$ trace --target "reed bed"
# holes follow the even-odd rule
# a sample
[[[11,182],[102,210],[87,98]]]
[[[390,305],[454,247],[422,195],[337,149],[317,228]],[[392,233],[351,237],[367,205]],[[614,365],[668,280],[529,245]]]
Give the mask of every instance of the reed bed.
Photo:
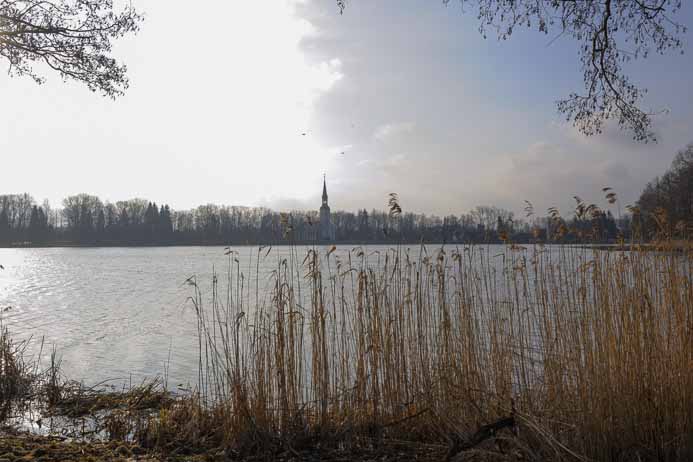
[[[81,441],[105,441],[130,442],[140,438],[140,433],[147,430],[149,422],[155,412],[172,404],[173,396],[165,387],[161,378],[148,379],[137,385],[125,386],[120,390],[103,382],[91,387],[64,378],[61,369],[61,362],[54,348],[46,365],[41,362],[41,354],[34,358],[25,352],[31,340],[13,341],[8,329],[0,324],[0,440],[15,436],[19,442],[25,436],[28,445],[39,442],[42,436],[46,436],[45,443],[54,442],[51,437]],[[17,429],[22,428],[35,433],[38,439],[32,439]]]
[[[33,370],[32,366],[25,361],[24,351],[26,347],[26,342],[15,342],[11,337],[7,328],[0,324],[0,422],[4,419],[10,411],[10,407],[15,400],[20,399],[28,394],[32,380],[31,378]]]
[[[265,451],[299,455],[305,447],[373,447],[388,441],[428,446],[442,458],[476,457],[491,460],[635,460],[680,461],[693,459],[693,264],[690,254],[639,250],[608,252],[574,246],[506,245],[407,249],[403,246],[369,254],[359,247],[345,251],[311,249],[303,256],[297,247],[278,261],[271,275],[260,274],[260,259],[273,258],[270,250],[259,248],[252,270],[243,272],[229,248],[227,272],[214,275],[211,296],[191,277],[192,303],[198,324],[200,356],[198,393],[164,410],[150,423],[146,444],[153,446],[222,447],[241,455]]]

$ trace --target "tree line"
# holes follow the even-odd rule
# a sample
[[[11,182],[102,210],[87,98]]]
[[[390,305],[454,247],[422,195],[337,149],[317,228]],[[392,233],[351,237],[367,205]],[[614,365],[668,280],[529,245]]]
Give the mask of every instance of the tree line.
[[[0,245],[204,245],[306,243],[319,242],[319,217],[317,211],[278,212],[261,207],[223,206],[212,204],[201,205],[191,210],[174,210],[168,205],[142,199],[105,202],[95,195],[81,194],[65,197],[60,208],[53,208],[47,200],[39,204],[30,194],[0,194]],[[527,216],[519,219],[512,211],[492,206],[478,206],[467,213],[439,217],[434,215],[362,209],[356,212],[336,211],[330,215],[336,242],[366,243],[423,242],[530,242],[557,239],[573,241],[581,239],[580,232],[558,234],[561,229],[598,229],[598,241],[613,240],[629,221],[623,219],[619,225],[609,211],[587,219],[577,215],[567,222],[561,218]]]
[[[693,231],[693,142],[676,154],[669,169],[661,176],[647,184],[635,206],[631,208],[634,229],[647,239],[666,238],[670,237],[687,239]]]
[[[578,196],[570,217],[562,217],[556,208],[549,209],[546,216],[537,216],[528,201],[524,217],[518,217],[511,211],[492,206],[478,206],[465,214],[441,216],[403,212],[396,200],[391,198],[389,210],[336,211],[330,215],[336,243],[378,243],[417,242],[458,243],[603,242],[628,241],[632,239],[646,241],[664,237],[688,239],[693,228],[693,142],[677,153],[669,170],[646,185],[637,202],[622,211],[615,192],[604,187],[605,200],[618,211],[616,218],[610,210],[583,202]],[[173,210],[169,205],[138,198],[115,202],[103,201],[97,196],[86,194],[73,195],[63,199],[61,208],[53,208],[47,200],[39,204],[29,193],[0,195],[0,246],[31,245],[223,245],[295,243],[306,244],[318,242],[320,220],[317,210],[307,211],[278,212],[262,207],[225,206],[207,204],[188,210]]]

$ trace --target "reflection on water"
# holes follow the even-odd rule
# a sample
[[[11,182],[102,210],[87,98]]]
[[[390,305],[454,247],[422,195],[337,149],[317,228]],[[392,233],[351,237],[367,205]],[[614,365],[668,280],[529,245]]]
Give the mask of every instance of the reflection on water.
[[[243,273],[243,310],[252,310],[257,296],[258,303],[269,303],[269,288],[273,282],[272,273],[283,259],[293,260],[294,278],[301,286],[307,267],[300,267],[309,247],[277,247],[271,248],[239,247],[229,256],[222,247],[160,247],[156,248],[88,248],[0,249],[0,262],[6,269],[0,271],[0,322],[8,327],[14,338],[22,340],[31,339],[27,352],[47,359],[53,346],[57,347],[66,377],[92,384],[114,378],[112,383],[136,382],[166,373],[169,386],[196,384],[198,367],[197,321],[192,304],[188,300],[194,289],[185,280],[195,275],[205,301],[211,299],[212,275],[215,270],[223,281],[230,263],[234,271]],[[482,271],[504,271],[516,264],[506,265],[507,247],[490,245],[476,252],[461,252],[465,259],[475,256],[472,265],[475,269],[482,259],[486,262]],[[347,265],[351,247],[341,246],[330,256],[330,265],[321,265],[327,276],[345,272],[343,266],[338,272],[335,264],[340,261]],[[368,265],[377,266],[383,263],[389,246],[363,246],[362,250]],[[434,256],[441,246],[430,246],[428,250],[415,246],[400,248],[415,260],[425,255]],[[526,265],[532,249],[511,253]],[[447,256],[453,255],[454,246],[445,247]],[[553,254],[548,245],[541,253]],[[351,254],[357,264],[358,251]],[[219,289],[225,292],[226,284],[222,282]],[[303,297],[310,297],[310,291],[304,290]]]
[[[193,292],[184,280],[195,274],[204,293],[209,295],[213,270],[225,272],[229,261],[222,247],[161,247],[157,248],[88,248],[0,249],[0,262],[6,269],[0,272],[0,314],[2,321],[17,339],[32,339],[29,352],[38,355],[43,340],[44,357],[55,344],[63,360],[63,369],[68,377],[90,383],[108,379],[117,379],[135,382],[168,371],[170,384],[195,382],[197,369],[197,327],[192,307],[186,300]],[[290,251],[289,247],[274,247],[269,254],[254,247],[238,247],[238,264],[245,274],[254,276],[259,266],[260,289],[266,284],[279,259],[287,257]],[[375,255],[387,247],[367,246],[366,254]],[[344,255],[349,249],[345,247],[338,249],[333,256]],[[299,249],[295,252],[302,257],[308,249]],[[418,254],[416,246],[411,252]]]

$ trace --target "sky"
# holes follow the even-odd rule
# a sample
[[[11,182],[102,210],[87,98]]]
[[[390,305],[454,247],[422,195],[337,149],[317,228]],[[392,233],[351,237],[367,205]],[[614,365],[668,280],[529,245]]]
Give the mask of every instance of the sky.
[[[398,192],[403,210],[439,214],[462,214],[477,205],[496,205],[521,213],[527,199],[540,211],[554,205],[564,210],[573,206],[573,195],[603,204],[601,187],[613,187],[623,204],[633,203],[646,183],[666,170],[677,151],[693,140],[693,67],[690,32],[684,38],[685,55],[654,56],[627,67],[634,81],[649,90],[644,107],[669,111],[654,120],[658,144],[633,143],[631,136],[610,124],[600,136],[584,137],[556,111],[555,101],[582,87],[576,42],[521,29],[506,41],[481,37],[473,11],[464,11],[454,2],[405,0],[351,1],[341,16],[333,0],[239,0],[235,2],[131,0],[146,18],[138,34],[118,41],[113,54],[127,65],[131,84],[125,95],[113,101],[46,71],[47,82],[39,86],[29,79],[0,74],[0,193],[28,192],[57,206],[67,194],[90,193],[111,201],[139,197],[185,209],[208,203],[270,207],[281,210],[319,208],[323,174],[326,174],[332,210],[386,209],[388,192]],[[685,2],[677,20],[693,28],[693,6]]]

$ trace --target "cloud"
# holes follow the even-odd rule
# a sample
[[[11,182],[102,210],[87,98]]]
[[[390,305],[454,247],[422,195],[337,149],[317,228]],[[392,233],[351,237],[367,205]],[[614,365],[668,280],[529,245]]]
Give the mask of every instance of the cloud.
[[[624,203],[631,203],[636,200],[647,178],[647,169],[640,169],[633,166],[631,160],[634,153],[626,146],[619,150],[611,144],[611,138],[603,141],[609,147],[607,156],[602,144],[591,141],[587,144],[560,137],[554,142],[544,140],[532,143],[525,148],[505,156],[504,166],[490,183],[481,187],[487,190],[493,202],[518,212],[523,200],[528,200],[533,203],[537,212],[541,214],[549,207],[556,206],[565,214],[570,213],[574,205],[573,196],[578,196],[586,201],[607,207],[601,189],[607,186],[612,187]]]
[[[373,164],[373,161],[370,159],[361,159],[363,160],[359,160],[356,164],[357,167],[367,167]]]
[[[356,167],[366,168],[376,172],[379,174],[391,174],[404,167],[408,162],[407,156],[400,153],[380,158],[362,159],[356,163]]]
[[[326,150],[331,154],[339,156],[343,154],[345,155],[350,152],[354,145],[352,144],[346,144],[342,145],[330,147]]]
[[[320,204],[320,198],[318,194],[307,198],[285,197],[277,197],[265,198],[260,201],[258,205],[261,207],[265,207],[277,211],[285,212],[298,211],[315,210],[319,208]]]
[[[341,72],[342,64],[340,58],[333,58],[329,60],[321,62],[311,67],[310,68],[309,76],[310,80],[310,88],[321,92],[325,92],[330,90],[336,82],[340,81],[345,75]]]
[[[373,135],[373,138],[378,141],[385,141],[403,134],[411,132],[414,130],[415,126],[414,122],[400,122],[398,123],[390,123],[379,126],[375,131]]]

